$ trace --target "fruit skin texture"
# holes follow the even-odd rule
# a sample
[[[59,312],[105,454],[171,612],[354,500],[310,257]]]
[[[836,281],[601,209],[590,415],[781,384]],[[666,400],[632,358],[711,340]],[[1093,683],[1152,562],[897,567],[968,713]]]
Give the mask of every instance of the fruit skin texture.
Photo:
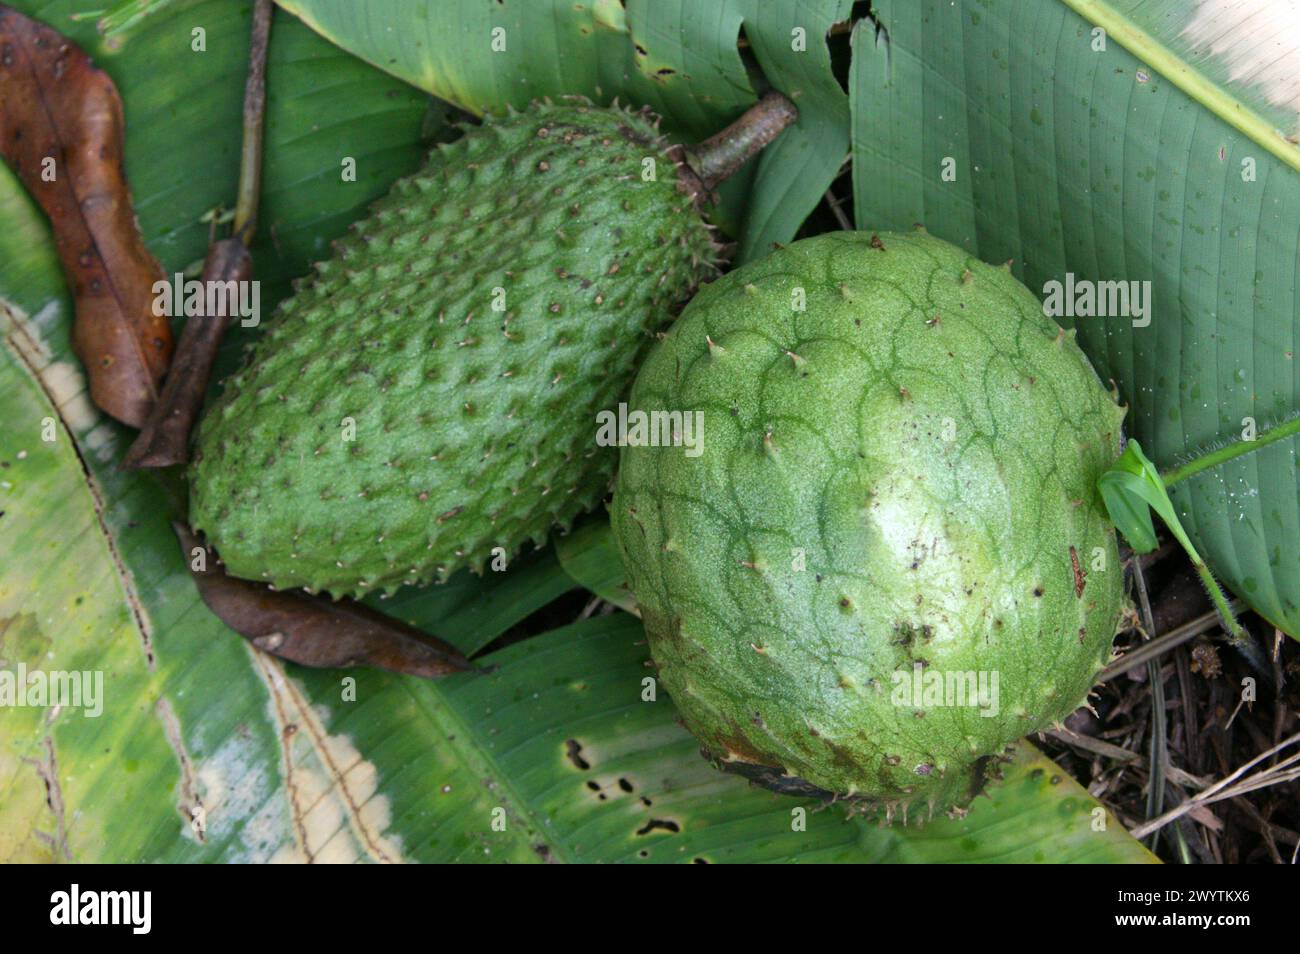
[[[609,489],[617,452],[595,444],[595,413],[616,403],[671,308],[714,270],[715,246],[648,114],[579,104],[539,104],[484,125],[434,152],[419,173],[398,182],[284,305],[202,422],[192,476],[191,523],[213,542],[230,574],[341,596],[443,578],[466,564],[479,569],[497,546],[509,555],[595,505]],[[643,181],[643,159],[655,157],[656,181]],[[355,440],[348,440],[347,418],[355,422]]]
[[[964,810],[1007,745],[1079,708],[1109,655],[1123,601],[1121,566],[1095,480],[1118,453],[1123,410],[1115,405],[1068,332],[1062,332],[1009,271],[984,264],[921,231],[911,234],[832,233],[792,244],[713,283],[700,292],[641,367],[628,410],[703,410],[703,453],[692,459],[678,447],[624,446],[610,515],[662,681],[708,758],[783,791],[853,796],[865,811]],[[900,680],[997,672],[997,706],[940,705],[900,694]],[[802,288],[807,310],[794,310]]]

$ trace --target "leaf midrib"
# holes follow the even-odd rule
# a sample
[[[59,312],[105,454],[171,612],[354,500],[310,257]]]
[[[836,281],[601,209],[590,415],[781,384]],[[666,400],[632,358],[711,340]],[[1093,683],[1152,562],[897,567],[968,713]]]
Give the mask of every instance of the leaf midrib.
[[[1108,38],[1114,40],[1224,122],[1267,150],[1296,171],[1300,171],[1300,150],[1288,144],[1279,131],[1257,111],[1251,108],[1188,64],[1177,54],[1104,0],[1059,0],[1086,21],[1103,28]]]

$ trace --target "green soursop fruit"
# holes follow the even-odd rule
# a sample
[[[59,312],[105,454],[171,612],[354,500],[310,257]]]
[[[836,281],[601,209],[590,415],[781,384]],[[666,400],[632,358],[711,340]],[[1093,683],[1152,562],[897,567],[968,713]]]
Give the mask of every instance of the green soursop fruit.
[[[964,810],[1009,744],[1082,706],[1100,668],[1108,662],[1124,596],[1115,536],[1096,488],[1097,478],[1118,454],[1122,415],[1074,342],[1011,275],[921,231],[911,234],[835,233],[797,242],[710,285],[698,294],[640,369],[628,405],[629,427],[612,504],[612,523],[664,686],[710,759],[779,791],[853,797],[865,811]],[[703,417],[690,455],[673,440],[698,411]]]
[[[398,182],[284,305],[201,423],[192,475],[191,522],[212,541],[231,575],[344,595],[443,578],[465,564],[480,568],[498,546],[509,556],[600,501],[609,488],[617,454],[594,443],[594,416],[624,393],[635,367],[674,306],[714,272],[717,247],[696,205],[712,181],[682,163],[682,151],[659,137],[652,115],[579,103],[545,104],[485,124],[435,151],[419,173]],[[757,134],[733,144],[732,167],[789,123],[794,107]]]

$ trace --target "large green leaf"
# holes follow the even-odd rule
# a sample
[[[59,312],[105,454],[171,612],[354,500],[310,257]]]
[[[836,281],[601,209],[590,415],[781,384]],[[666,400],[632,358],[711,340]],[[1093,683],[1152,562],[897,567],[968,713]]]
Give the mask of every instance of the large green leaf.
[[[1103,379],[1115,380],[1130,411],[1126,426],[1163,471],[1222,442],[1240,440],[1249,418],[1259,432],[1295,413],[1300,404],[1300,368],[1295,357],[1300,301],[1295,294],[1300,245],[1300,151],[1294,141],[1300,118],[1293,86],[1300,58],[1300,16],[1251,3],[1048,0],[877,0],[872,11],[886,35],[864,20],[855,28],[851,86],[856,225],[860,228],[905,228],[916,222],[989,261],[1012,260],[1018,275],[1036,292],[1071,273],[1079,280],[1150,281],[1150,324],[1136,328],[1130,316],[1067,318]],[[1300,485],[1294,436],[1203,472],[1171,488],[1180,519],[1215,573],[1262,615],[1295,636],[1300,632]]]
[[[323,36],[370,63],[475,115],[523,107],[536,98],[582,95],[600,102],[620,101],[649,105],[664,119],[664,131],[685,141],[697,141],[717,131],[757,99],[735,44],[742,19],[734,0],[702,5],[686,0],[623,3],[604,0],[588,4],[546,0],[481,3],[458,0],[381,0],[358,5],[347,0],[277,0]],[[753,162],[722,188],[723,203],[715,217],[721,226],[736,231],[754,166]]]
[[[68,342],[71,308],[45,221],[6,171],[0,173],[0,420],[0,663],[104,674],[104,712],[95,719],[72,707],[0,709],[0,860],[835,860],[1152,860],[1147,852],[1043,756],[1023,747],[1000,785],[963,820],[938,819],[923,829],[880,829],[834,810],[806,812],[812,806],[767,794],[709,768],[677,721],[668,698],[647,698],[648,656],[639,622],[621,611],[521,641],[484,657],[491,670],[434,683],[377,672],[303,671],[255,652],[203,607],[168,524],[184,512],[184,489],[176,475],[122,472],[116,464],[132,435],[94,412]],[[70,2],[26,3],[24,8],[71,34],[93,52],[121,89],[128,113],[127,164],[147,241],[171,271],[203,255],[206,209],[232,201],[249,7],[220,0],[170,3],[106,47],[87,21],[69,21]],[[257,255],[264,309],[366,202],[419,160],[426,98],[333,48],[287,17],[279,17],[272,40],[266,214]],[[505,572],[396,596],[382,607],[444,635],[469,652],[481,649],[574,586],[551,551],[516,559]],[[344,155],[358,159],[358,183],[334,180]],[[194,27],[206,29],[207,53],[189,51]],[[586,543],[608,555],[599,520]],[[322,97],[324,76],[348,92]]]
[[[616,97],[653,106],[676,135],[699,139],[714,133],[756,99],[736,46],[741,25],[767,80],[799,105],[801,119],[760,158],[741,233],[740,262],[765,253],[771,243],[788,241],[825,192],[848,152],[848,99],[833,74],[824,35],[833,24],[847,19],[853,0],[628,0],[600,0],[587,4],[558,0],[376,0],[362,5],[349,0],[277,0],[327,38],[377,66],[471,112],[502,111],[508,104],[520,108],[534,98],[582,94],[605,102]],[[743,176],[723,192],[734,202],[749,180]]]
[[[554,543],[556,554],[564,570],[575,582],[605,600],[630,612],[637,612],[635,601],[628,586],[606,514],[602,513],[580,522],[571,532],[556,539]]]
[[[4,495],[6,548],[27,558],[24,574],[10,569],[0,590],[0,646],[8,666],[105,672],[104,714],[96,719],[70,708],[49,719],[37,709],[7,710],[0,745],[0,859],[496,861],[959,860],[1146,861],[1151,857],[1071,781],[1034,750],[1024,747],[1000,784],[963,820],[940,819],[923,828],[887,829],[753,789],[708,767],[677,723],[669,700],[647,698],[647,652],[639,622],[622,612],[535,637],[484,658],[493,671],[434,682],[368,671],[350,673],[292,670],[250,649],[205,613],[180,565],[148,580],[132,564],[138,553],[121,547],[122,529],[104,509],[63,429],[46,443],[20,425],[0,442],[0,460],[9,464]],[[23,363],[46,379],[39,347],[18,323],[0,365],[0,410],[37,428],[55,412]],[[469,648],[480,633],[456,641]],[[480,585],[480,602],[495,595]]]
[[[383,0],[362,4],[339,0],[281,0],[281,4],[325,37],[376,66],[474,114],[502,111],[508,104],[520,109],[534,99],[582,94],[607,100],[616,97],[651,105],[679,132],[705,137],[755,99],[735,44],[742,17],[732,2],[703,5],[682,0],[653,3],[594,2],[589,4],[545,1],[476,3],[441,0]]]

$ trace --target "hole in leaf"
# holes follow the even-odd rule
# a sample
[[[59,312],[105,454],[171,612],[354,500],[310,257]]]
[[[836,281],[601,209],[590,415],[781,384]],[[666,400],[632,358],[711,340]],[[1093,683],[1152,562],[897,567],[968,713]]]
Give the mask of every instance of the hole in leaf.
[[[574,739],[568,739],[565,744],[566,746],[566,755],[570,762],[577,768],[584,771],[590,768],[590,763],[585,760],[582,755],[582,746]]]
[[[636,831],[637,836],[643,836],[655,830],[661,830],[673,833],[679,833],[681,829],[679,824],[673,820],[655,819],[649,819],[644,826]]]

